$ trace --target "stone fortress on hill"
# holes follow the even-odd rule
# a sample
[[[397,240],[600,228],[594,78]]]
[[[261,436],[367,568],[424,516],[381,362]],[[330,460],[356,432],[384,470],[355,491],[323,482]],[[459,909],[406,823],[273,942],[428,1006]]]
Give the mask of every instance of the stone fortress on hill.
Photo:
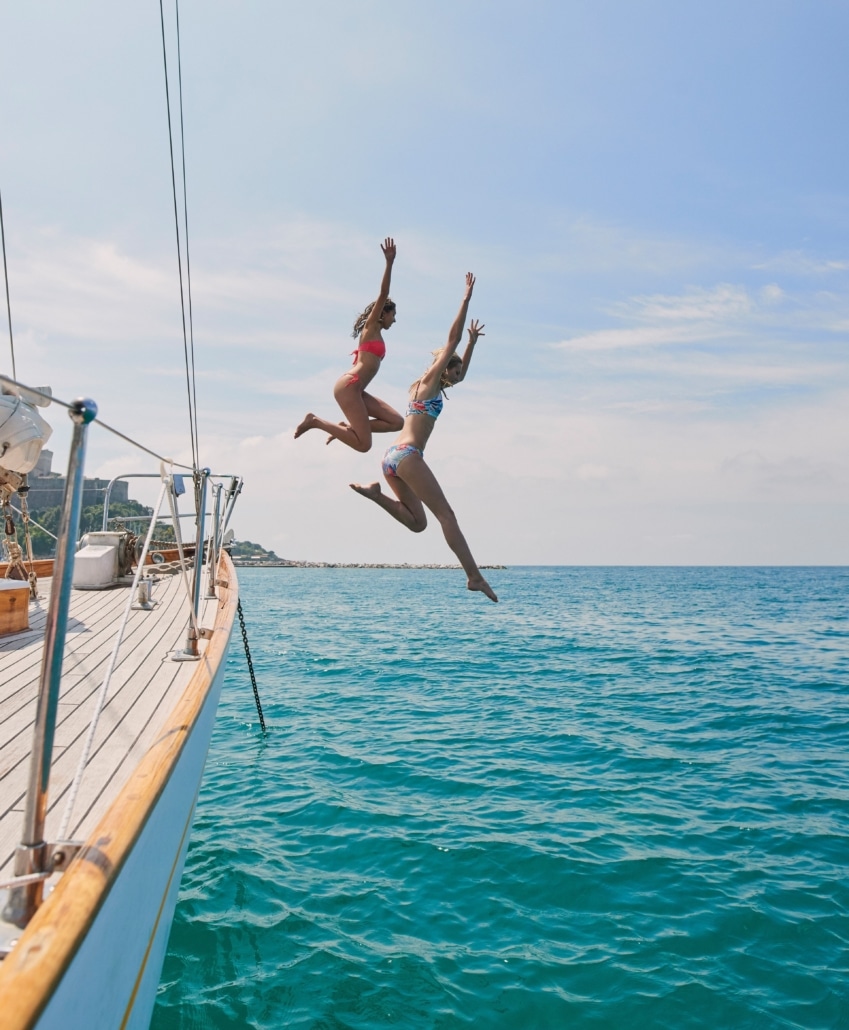
[[[28,508],[33,511],[61,506],[63,502],[66,480],[65,476],[52,471],[53,452],[47,449],[42,449],[37,465],[28,475],[29,491],[27,498]],[[87,507],[102,504],[110,481],[97,478],[84,478],[82,507]],[[128,484],[126,480],[119,480],[114,484],[111,494],[111,502],[128,503]]]

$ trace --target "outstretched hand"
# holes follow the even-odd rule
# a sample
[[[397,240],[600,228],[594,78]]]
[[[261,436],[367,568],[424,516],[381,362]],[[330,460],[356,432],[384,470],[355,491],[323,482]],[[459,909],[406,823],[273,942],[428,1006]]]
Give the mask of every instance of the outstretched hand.
[[[464,299],[470,298],[476,281],[474,274],[470,272],[467,272],[465,277],[466,287]]]
[[[472,319],[468,328],[469,338],[470,344],[474,344],[480,336],[486,335],[483,331],[484,327],[478,320]]]
[[[383,253],[388,264],[392,264],[394,262],[396,255],[396,246],[393,238],[387,237],[381,247]]]

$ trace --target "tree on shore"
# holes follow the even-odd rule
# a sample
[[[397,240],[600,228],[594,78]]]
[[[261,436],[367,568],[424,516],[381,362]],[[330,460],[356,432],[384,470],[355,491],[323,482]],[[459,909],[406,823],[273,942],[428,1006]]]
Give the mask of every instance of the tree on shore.
[[[56,543],[55,539],[61,519],[62,509],[60,505],[48,508],[30,511],[30,534],[35,558],[54,557]],[[110,502],[110,529],[125,528],[142,537],[147,533],[148,519],[139,518],[136,522],[112,523],[112,518],[129,518],[152,515],[153,509],[131,500],[126,502]],[[80,526],[80,536],[90,532],[102,530],[103,504],[96,504],[84,508],[81,513]],[[158,540],[174,541],[173,526],[163,524],[158,526],[155,535]],[[18,542],[24,547],[21,518],[17,517]],[[37,522],[46,532],[32,523]]]
[[[270,561],[280,561],[279,557],[272,551],[266,550],[259,545],[249,541],[234,541],[227,547],[232,557],[242,559],[246,559],[251,558]]]

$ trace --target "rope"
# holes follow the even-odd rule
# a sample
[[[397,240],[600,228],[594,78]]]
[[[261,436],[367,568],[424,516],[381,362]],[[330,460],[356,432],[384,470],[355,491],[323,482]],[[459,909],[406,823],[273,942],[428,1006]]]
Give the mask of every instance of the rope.
[[[9,556],[9,562],[6,572],[6,579],[11,579],[13,570],[22,571],[29,585],[32,600],[36,600],[38,596],[37,578],[34,567],[34,557],[29,526],[31,521],[37,526],[36,521],[30,519],[27,500],[28,487],[26,475],[18,489],[22,509],[16,508],[4,492],[3,499],[3,511],[6,523],[6,539],[4,543]],[[29,569],[23,564],[23,553],[17,541],[17,531],[8,509],[22,515],[23,526]],[[12,536],[13,540],[8,539]]]
[[[38,589],[37,578],[34,565],[35,561],[30,530],[30,519],[27,499],[25,494],[22,489],[19,493],[21,500],[24,535],[27,553],[27,559],[29,564],[28,577],[32,599],[37,601],[38,595]]]
[[[107,694],[130,613],[137,594],[138,584],[145,567],[145,561],[156,523],[152,520],[147,536],[117,634],[112,652],[97,698],[94,711],[82,753],[72,785],[58,834],[58,840],[66,839],[68,827],[83,775],[88,762],[96,730],[106,699]],[[155,510],[157,515],[161,507],[165,492],[170,487],[167,479],[162,485]]]
[[[4,269],[8,322],[10,339],[12,374],[16,376],[15,358],[12,327],[10,303],[10,296],[5,241],[5,234],[2,205],[2,196],[0,193],[0,239],[2,239],[2,248]]]
[[[185,363],[189,413],[191,443],[194,469],[198,467],[199,462],[195,432],[195,421],[193,413],[192,388],[189,367],[188,339],[186,325],[186,308],[183,284],[182,259],[182,249],[180,241],[179,220],[171,113],[164,17],[163,0],[160,0],[161,27],[167,115],[171,167],[172,189],[177,247],[178,270],[180,283],[180,294]]]
[[[3,548],[6,552],[8,563],[5,578],[9,580],[22,578],[23,582],[28,583],[32,598],[37,598],[37,590],[33,586],[32,579],[23,562],[23,552],[17,540],[17,532],[14,520],[9,512],[11,506],[4,492],[2,504],[2,514],[4,523],[5,535],[3,541]]]
[[[255,675],[249,646],[247,632],[240,598],[237,608],[241,629],[247,662],[257,709],[263,734],[267,733],[262,709]]]

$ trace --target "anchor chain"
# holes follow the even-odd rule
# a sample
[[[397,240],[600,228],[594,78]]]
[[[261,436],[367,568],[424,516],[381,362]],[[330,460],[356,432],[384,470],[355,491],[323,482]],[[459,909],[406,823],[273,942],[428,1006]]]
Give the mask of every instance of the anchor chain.
[[[266,730],[264,718],[251,656],[241,602],[239,599],[237,610],[241,628],[247,662],[257,709],[263,734],[265,734]]]

